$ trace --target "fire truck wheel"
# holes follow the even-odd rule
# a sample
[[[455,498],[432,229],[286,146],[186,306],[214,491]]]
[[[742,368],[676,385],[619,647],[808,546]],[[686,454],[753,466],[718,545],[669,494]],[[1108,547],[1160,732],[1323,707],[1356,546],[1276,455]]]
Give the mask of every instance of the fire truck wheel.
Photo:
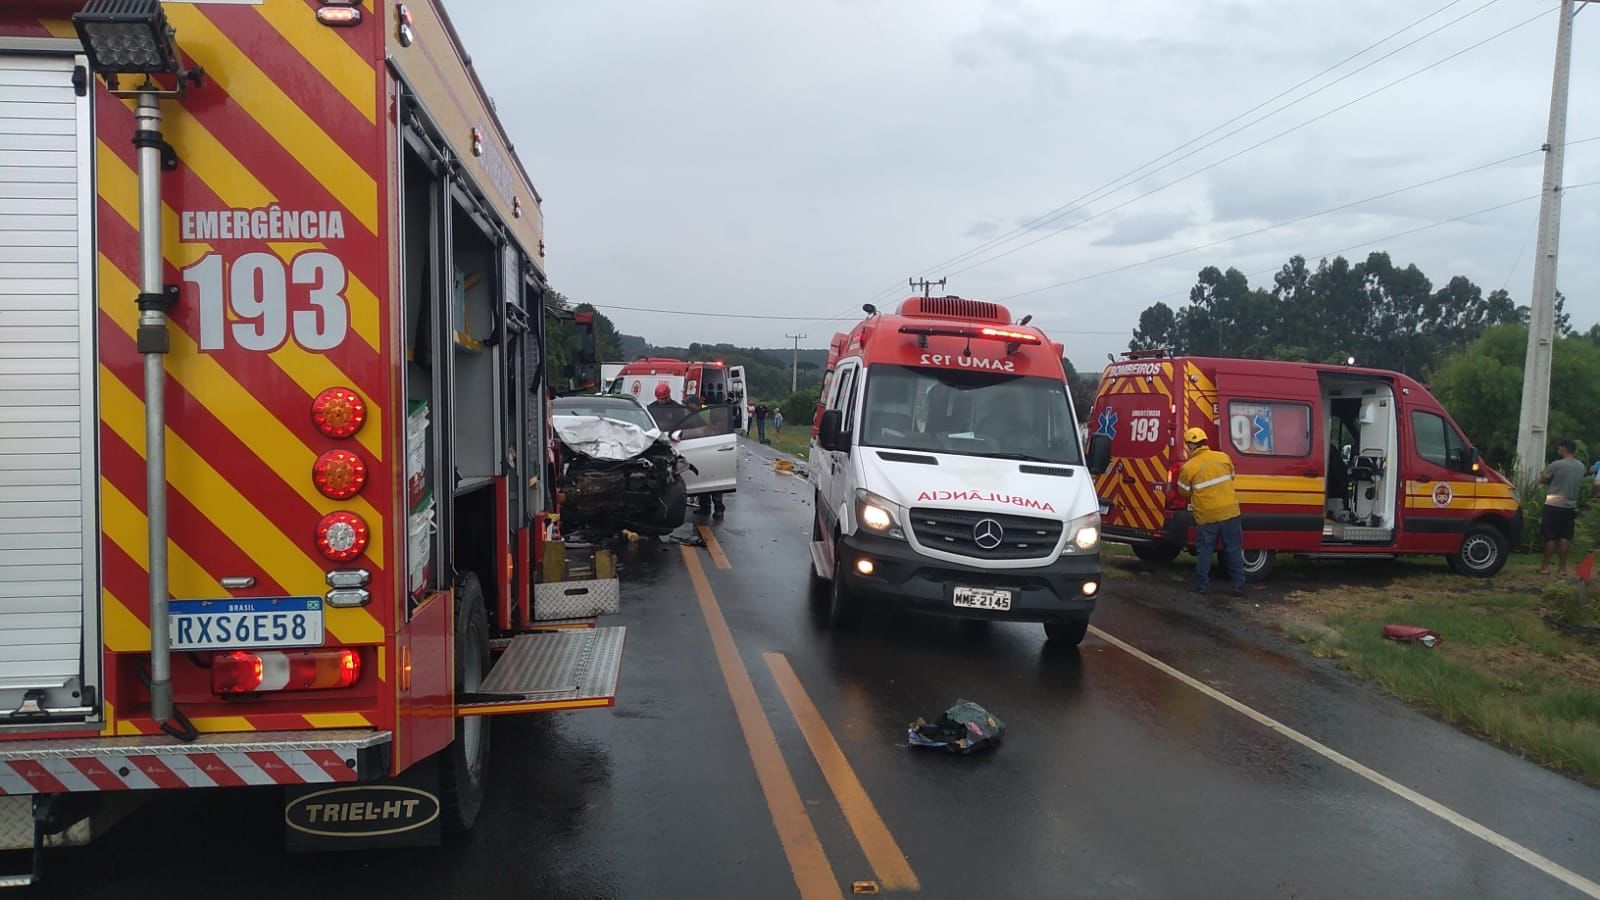
[[[1448,558],[1451,568],[1460,574],[1483,578],[1490,577],[1498,573],[1508,560],[1509,544],[1504,534],[1491,525],[1481,524],[1468,528],[1459,551]]]
[[[1043,625],[1048,643],[1063,646],[1075,646],[1080,645],[1086,635],[1089,622],[1087,619],[1064,622],[1047,622]]]
[[[1245,550],[1243,553],[1245,581],[1253,583],[1265,581],[1275,566],[1276,552],[1271,550]]]
[[[1174,562],[1184,549],[1181,545],[1164,542],[1145,543],[1133,544],[1132,548],[1135,556],[1142,561],[1149,563],[1163,564]]]
[[[481,809],[485,794],[490,747],[489,721],[484,716],[457,718],[454,742],[439,754],[441,819],[446,832],[458,833],[471,830]],[[456,593],[456,681],[458,692],[477,692],[489,672],[489,628],[482,591],[475,575],[467,573]]]
[[[837,629],[850,629],[859,625],[864,613],[863,598],[849,590],[844,575],[843,542],[836,534],[834,545],[834,575],[830,585],[828,620],[830,627]]]

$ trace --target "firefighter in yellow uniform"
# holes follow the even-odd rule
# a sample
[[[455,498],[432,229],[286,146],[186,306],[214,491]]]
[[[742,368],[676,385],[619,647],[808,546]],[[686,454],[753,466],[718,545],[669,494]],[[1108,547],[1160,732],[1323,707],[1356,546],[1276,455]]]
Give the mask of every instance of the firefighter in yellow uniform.
[[[1220,542],[1235,595],[1243,594],[1245,582],[1242,549],[1242,516],[1234,491],[1234,466],[1227,454],[1208,447],[1208,437],[1202,428],[1189,428],[1184,435],[1188,458],[1177,475],[1178,488],[1188,499],[1197,527],[1196,563],[1194,593],[1208,592],[1213,551]]]

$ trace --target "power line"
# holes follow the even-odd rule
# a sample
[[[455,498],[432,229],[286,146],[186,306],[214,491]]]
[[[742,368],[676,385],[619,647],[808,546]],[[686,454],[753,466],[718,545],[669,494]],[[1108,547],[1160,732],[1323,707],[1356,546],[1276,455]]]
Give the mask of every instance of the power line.
[[[694,312],[678,309],[637,307],[603,303],[588,303],[598,309],[667,314],[677,316],[775,321],[854,321],[859,319],[859,315],[841,315],[822,319],[793,316],[758,314],[744,314],[701,312]],[[1124,331],[1082,331],[1074,330],[1075,334],[1096,335],[1121,335]]]
[[[1088,281],[1109,275],[1124,272],[1283,228],[1366,204],[1496,167],[1541,153],[1540,148],[1487,163],[1319,211],[1303,215],[1244,232],[1136,262],[1001,297],[1002,302]],[[1600,141],[1600,136],[1579,141],[1569,142],[1567,146]]]
[[[1062,228],[1045,234],[1028,242],[948,273],[955,275],[983,266],[1089,223],[1207,172],[1346,109],[1375,95],[1401,84],[1528,25],[1553,11],[1547,9],[1504,30],[1331,109],[1189,173]]]
[[[1007,242],[1010,238],[1077,206],[1087,199],[1125,181],[1146,175],[1144,170],[1170,156],[1183,150],[1274,102],[1325,76],[1428,20],[1459,4],[1462,0],[1452,0],[1439,8],[1393,32],[1360,50],[1233,117],[1100,186],[1089,191],[1079,197],[1003,234],[990,239],[967,251],[920,270],[924,272],[960,262],[995,246]],[[874,294],[869,302],[895,289],[899,282]],[[1448,27],[1491,4],[1485,4],[1443,27]],[[1422,36],[1419,41],[1438,32],[1441,28]],[[1314,95],[1308,95],[1294,102],[1302,101]],[[1413,45],[1414,41],[1394,53]]]

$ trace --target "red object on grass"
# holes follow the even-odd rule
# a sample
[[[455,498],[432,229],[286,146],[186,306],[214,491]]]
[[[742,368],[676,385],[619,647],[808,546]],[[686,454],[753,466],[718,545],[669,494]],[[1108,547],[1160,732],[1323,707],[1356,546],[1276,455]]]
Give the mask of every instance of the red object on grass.
[[[1595,558],[1595,553],[1591,551],[1575,568],[1575,572],[1579,580],[1587,585],[1592,580]]]
[[[1420,626],[1401,624],[1385,624],[1383,631],[1383,636],[1388,639],[1406,642],[1419,642],[1431,647],[1442,641],[1442,637],[1433,631]]]

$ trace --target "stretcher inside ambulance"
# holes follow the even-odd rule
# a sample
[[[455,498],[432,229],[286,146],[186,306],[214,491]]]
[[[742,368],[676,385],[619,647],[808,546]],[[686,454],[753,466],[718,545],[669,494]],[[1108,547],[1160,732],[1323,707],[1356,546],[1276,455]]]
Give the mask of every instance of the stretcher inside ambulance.
[[[845,627],[858,621],[867,604],[897,605],[948,616],[1042,622],[1050,638],[1075,644],[1083,638],[1098,592],[1100,576],[1098,507],[1060,359],[1060,349],[1035,328],[1013,324],[1009,312],[997,304],[948,297],[908,299],[894,315],[870,315],[834,345],[810,456],[816,513],[811,548],[819,599],[825,599],[831,624]],[[1109,442],[1094,442],[1090,455],[1109,456]]]

